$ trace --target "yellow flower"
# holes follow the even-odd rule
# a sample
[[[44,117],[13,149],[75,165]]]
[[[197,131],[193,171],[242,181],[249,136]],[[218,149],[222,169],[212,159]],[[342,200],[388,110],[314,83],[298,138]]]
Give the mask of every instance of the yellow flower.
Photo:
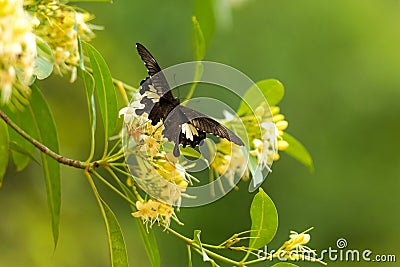
[[[322,261],[317,258],[317,253],[313,250],[305,245],[310,241],[311,237],[307,232],[311,231],[314,228],[310,228],[300,233],[294,231],[290,231],[289,240],[284,243],[278,250],[274,255],[295,261],[304,260],[302,261],[318,262],[326,265],[326,263]]]
[[[138,201],[136,203],[136,207],[138,211],[132,213],[132,216],[140,218],[145,222],[150,221],[155,218],[157,217],[157,212],[158,208],[161,203],[154,201],[150,199],[148,202],[144,202]]]
[[[169,227],[171,218],[173,218],[179,222],[175,214],[173,207],[167,204],[150,199],[146,202],[137,201],[136,204],[137,211],[132,213],[132,217],[141,218],[146,227],[149,225],[152,226],[155,222],[164,224],[167,229]]]
[[[94,38],[94,34],[92,30],[95,27],[86,23],[94,17],[84,10],[63,4],[58,1],[45,0],[39,1],[27,1],[25,3],[25,8],[33,14],[35,25],[33,32],[44,40],[50,47],[53,53],[55,70],[61,75],[67,73],[71,73],[71,83],[76,79],[77,66],[79,62],[78,37],[82,40],[89,41]]]
[[[246,163],[246,158],[241,148],[238,146],[225,139],[221,139],[219,143],[216,146],[216,155],[214,159],[210,164],[210,168],[216,171],[219,176],[223,175],[228,181],[231,186],[235,186],[235,175],[241,175],[241,179],[246,180],[249,176],[249,172]]]
[[[4,104],[9,102],[14,89],[25,97],[30,92],[28,86],[32,77],[34,69],[34,62],[36,55],[36,46],[35,37],[31,32],[31,19],[28,14],[23,10],[23,0],[2,0],[0,3],[0,34],[1,38],[0,43],[0,102]]]
[[[311,236],[305,232],[298,234],[298,233],[294,231],[290,231],[289,240],[285,242],[285,249],[288,251],[295,249],[299,249],[301,250],[306,247],[304,245],[308,243],[310,240]]]
[[[159,152],[160,148],[160,141],[156,139],[151,136],[143,135],[142,137],[145,145],[141,146],[140,151],[144,151],[149,153],[150,157],[153,157]]]

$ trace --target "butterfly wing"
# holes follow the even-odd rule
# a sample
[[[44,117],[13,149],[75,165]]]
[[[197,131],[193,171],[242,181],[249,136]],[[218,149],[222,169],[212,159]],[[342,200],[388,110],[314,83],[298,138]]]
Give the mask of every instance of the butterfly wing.
[[[140,116],[145,112],[148,114],[148,118],[150,119],[153,126],[154,126],[163,119],[163,122],[170,112],[175,106],[179,105],[179,100],[175,99],[171,101],[163,97],[160,97],[151,83],[151,79],[147,79],[142,83],[140,88],[140,92],[143,96],[141,102],[145,106],[141,109],[136,109],[136,114]]]
[[[235,134],[227,128],[215,120],[209,117],[202,113],[192,109],[184,106],[180,106],[181,110],[192,125],[197,129],[205,132],[219,137],[224,138],[238,145],[243,146],[244,144],[242,140]]]
[[[227,128],[218,122],[202,113],[187,107],[180,105],[171,110],[164,122],[163,136],[167,138],[170,141],[175,143],[174,152],[174,156],[179,156],[179,151],[178,147],[181,143],[184,147],[188,145],[194,148],[202,143],[202,142],[206,137],[206,133],[212,134],[219,137],[224,138],[238,145],[243,146],[244,144],[242,140]]]
[[[195,147],[200,144],[206,137],[206,133],[200,129],[196,129],[191,123],[182,110],[183,106],[179,105],[170,111],[163,124],[164,127],[163,132],[163,136],[175,144],[173,152],[174,156],[177,157],[180,155],[179,146],[180,144],[184,147],[188,146]]]
[[[171,101],[175,100],[171,91],[167,81],[163,73],[162,72],[160,67],[155,59],[151,54],[144,46],[139,43],[136,43],[136,48],[148,71],[149,77],[142,81],[141,84],[147,83],[155,88],[156,92],[159,96]],[[146,88],[142,87],[140,93],[144,95]]]

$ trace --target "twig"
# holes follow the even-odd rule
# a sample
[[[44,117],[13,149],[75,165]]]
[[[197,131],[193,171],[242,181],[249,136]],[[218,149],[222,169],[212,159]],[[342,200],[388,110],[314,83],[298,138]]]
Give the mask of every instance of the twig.
[[[77,160],[71,159],[63,156],[53,151],[47,147],[37,140],[32,137],[23,130],[16,124],[1,110],[0,111],[0,117],[12,128],[20,135],[24,138],[31,143],[42,152],[54,159],[58,162],[62,164],[77,168],[84,169],[92,167],[96,167],[100,165],[99,162],[88,163]]]

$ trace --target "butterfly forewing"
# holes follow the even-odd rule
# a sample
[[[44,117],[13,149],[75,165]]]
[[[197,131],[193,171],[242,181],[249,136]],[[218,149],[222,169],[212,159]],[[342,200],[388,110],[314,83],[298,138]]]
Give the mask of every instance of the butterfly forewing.
[[[147,49],[139,43],[137,43],[136,46],[138,52],[146,67],[148,71],[149,77],[142,81],[142,84],[147,82],[153,86],[156,90],[160,97],[162,96],[168,100],[172,101],[174,98],[171,91],[167,81],[159,66],[157,62]]]

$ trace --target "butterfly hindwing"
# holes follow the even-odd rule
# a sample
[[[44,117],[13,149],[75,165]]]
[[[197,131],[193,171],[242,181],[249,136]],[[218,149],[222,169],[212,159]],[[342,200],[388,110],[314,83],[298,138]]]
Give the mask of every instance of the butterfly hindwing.
[[[205,132],[219,137],[224,138],[238,145],[243,146],[244,144],[242,140],[227,128],[215,120],[202,113],[187,107],[181,105],[181,110],[185,115],[188,120],[195,128],[200,129]]]

